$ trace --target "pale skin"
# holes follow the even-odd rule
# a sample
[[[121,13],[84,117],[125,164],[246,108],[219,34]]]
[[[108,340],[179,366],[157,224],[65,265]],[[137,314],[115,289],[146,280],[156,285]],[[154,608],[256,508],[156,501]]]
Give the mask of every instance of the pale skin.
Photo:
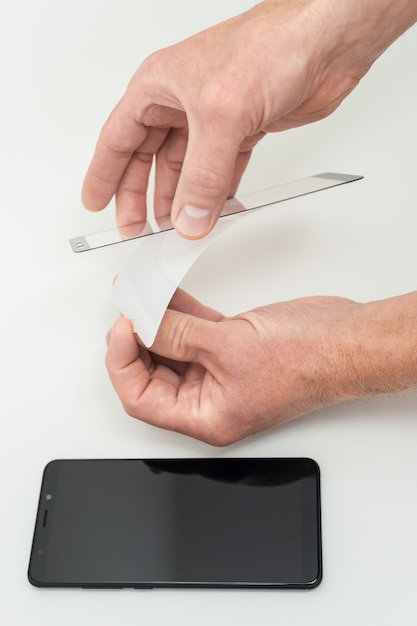
[[[83,186],[83,203],[91,210],[102,210],[115,194],[118,224],[128,224],[146,218],[146,194],[152,162],[156,164],[154,206],[157,217],[169,214],[178,232],[186,238],[201,238],[213,228],[226,198],[234,195],[255,144],[266,134],[321,120],[335,110],[388,46],[417,20],[416,0],[266,0],[247,12],[150,56],[138,69],[125,94],[104,125]],[[175,296],[150,353],[139,345],[127,320],[118,320],[110,335],[107,364],[111,379],[127,411],[138,418],[221,446],[315,409],[351,398],[401,390],[416,384],[416,293],[374,303],[361,304],[340,298],[312,298],[270,305],[228,320],[180,292]]]
[[[133,334],[130,322],[122,317],[117,321],[108,337],[107,367],[113,384],[127,413],[148,423],[180,432],[214,445],[225,445],[320,408],[350,399],[383,393],[395,393],[417,383],[417,292],[365,305],[337,297],[309,297],[263,307],[229,318],[204,306],[182,291],[177,291],[151,350],[147,350]]]

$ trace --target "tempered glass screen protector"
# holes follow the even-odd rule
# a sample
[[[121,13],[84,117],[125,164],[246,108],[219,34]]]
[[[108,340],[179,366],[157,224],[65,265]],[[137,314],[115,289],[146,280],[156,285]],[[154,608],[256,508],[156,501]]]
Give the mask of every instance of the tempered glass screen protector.
[[[319,472],[317,464],[310,459],[242,458],[211,459],[95,460],[60,460],[49,463],[44,472],[29,568],[29,581],[36,586],[97,587],[280,587],[308,588],[316,586],[321,581],[321,550]]]

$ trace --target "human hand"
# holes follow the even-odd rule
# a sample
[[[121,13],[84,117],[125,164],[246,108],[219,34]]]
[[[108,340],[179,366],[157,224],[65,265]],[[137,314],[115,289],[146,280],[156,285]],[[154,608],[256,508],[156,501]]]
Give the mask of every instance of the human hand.
[[[265,133],[287,129],[319,120],[334,111],[386,47],[417,19],[417,5],[414,0],[339,0],[265,0],[249,11],[150,56],[140,67],[102,130],[83,188],[83,202],[90,210],[101,210],[116,195],[117,221],[120,226],[146,219],[146,194],[152,161],[156,161],[154,209],[157,218],[171,214],[173,224],[182,235],[191,238],[203,237],[213,227],[227,197],[234,195],[253,148]]]
[[[352,370],[353,350],[358,337],[352,330],[362,306],[347,299],[332,297],[316,297],[300,299],[259,308],[229,319],[202,305],[183,291],[178,289],[165,316],[153,346],[149,351],[137,340],[127,319],[121,318],[116,322],[109,336],[106,363],[111,380],[127,413],[147,423],[186,434],[214,445],[225,445],[293,418],[355,395],[358,390]]]

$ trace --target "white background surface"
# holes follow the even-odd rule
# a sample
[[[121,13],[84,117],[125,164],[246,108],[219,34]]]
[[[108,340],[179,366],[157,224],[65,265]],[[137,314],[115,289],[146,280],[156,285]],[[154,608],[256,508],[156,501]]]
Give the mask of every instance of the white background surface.
[[[249,7],[250,1],[89,0],[0,0],[1,98],[0,102],[1,252],[2,290],[1,331],[1,515],[0,622],[12,626],[44,626],[136,624],[267,624],[416,624],[415,578],[417,510],[416,393],[354,402],[324,410],[225,449],[217,449],[182,436],[148,427],[126,416],[110,385],[104,366],[105,334],[117,314],[111,299],[111,281],[131,252],[131,243],[79,255],[72,254],[68,238],[114,225],[113,210],[93,216],[82,209],[79,198],[81,184],[99,129],[141,60],[153,51]],[[176,590],[122,591],[38,590],[28,584],[26,572],[43,465],[53,458],[83,457],[228,456],[313,456],[321,466],[322,484],[324,580],[319,588],[310,592]],[[257,149],[239,191],[243,193],[328,170],[365,175],[363,181],[266,209],[248,218],[201,256],[186,278],[183,286],[209,304],[230,314],[275,300],[315,294],[335,294],[362,300],[382,298],[416,289],[416,239],[417,33],[414,28],[382,57],[356,90],[332,117],[312,126],[268,137]]]

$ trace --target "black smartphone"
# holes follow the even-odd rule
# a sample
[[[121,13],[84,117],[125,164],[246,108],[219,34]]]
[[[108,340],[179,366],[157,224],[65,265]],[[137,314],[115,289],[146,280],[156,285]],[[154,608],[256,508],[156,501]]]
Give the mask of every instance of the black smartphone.
[[[189,458],[185,459],[143,459],[55,460],[47,465],[44,472],[28,572],[30,583],[40,587],[122,588],[182,587],[271,588],[311,588],[318,585],[322,575],[319,467],[316,462],[307,458]]]

